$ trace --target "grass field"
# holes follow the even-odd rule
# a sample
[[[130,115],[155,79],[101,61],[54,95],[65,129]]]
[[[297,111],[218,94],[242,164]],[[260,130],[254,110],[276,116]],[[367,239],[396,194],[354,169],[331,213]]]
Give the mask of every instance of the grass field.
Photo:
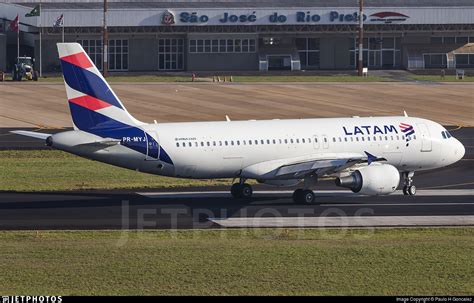
[[[106,81],[113,82],[139,82],[137,83],[144,82],[190,82],[192,77],[184,76],[168,76],[146,75],[141,75],[137,76],[109,76]],[[44,77],[39,79],[39,82],[63,82],[63,76],[52,76],[50,77]]]
[[[455,82],[459,83],[466,82],[474,82],[474,77],[472,76],[465,76],[465,78],[461,80],[456,78],[454,75],[450,75],[446,76],[443,80],[439,75],[411,75],[410,74],[409,79],[419,81],[423,81],[444,82]]]
[[[0,151],[0,190],[29,191],[96,189],[164,188],[193,186],[231,185],[231,180],[224,179],[210,180],[195,180],[177,179],[141,173],[81,158],[64,152],[52,150],[32,151]]]
[[[274,229],[205,231],[142,231],[138,232],[100,231],[69,232],[65,231],[32,232],[0,232],[1,249],[0,254],[0,292],[4,295],[24,294],[75,295],[133,295],[137,294],[244,295],[419,295],[472,295],[474,291],[474,228],[443,228],[437,229],[390,229],[370,231],[366,230],[278,230]]]
[[[387,77],[375,76],[361,77],[357,76],[343,75],[321,76],[309,75],[311,76],[300,76],[294,75],[296,76],[237,76],[233,77],[235,82],[375,82],[394,81]]]
[[[347,75],[318,76],[312,75],[305,76],[305,75],[280,76],[274,75],[262,76],[258,75],[259,76],[232,76],[233,82],[373,82],[394,81],[387,77],[374,76],[362,77]],[[143,75],[137,76],[133,75],[125,76],[116,76],[112,75],[106,79],[110,82],[131,82],[129,83],[138,82],[191,82],[191,76],[173,76],[151,75]],[[64,78],[56,76],[46,77],[40,79],[39,82],[62,82]],[[204,80],[211,81],[212,77],[200,78],[198,74],[197,83]],[[231,74],[230,72],[226,77],[228,81]],[[220,76],[221,82],[224,76]]]

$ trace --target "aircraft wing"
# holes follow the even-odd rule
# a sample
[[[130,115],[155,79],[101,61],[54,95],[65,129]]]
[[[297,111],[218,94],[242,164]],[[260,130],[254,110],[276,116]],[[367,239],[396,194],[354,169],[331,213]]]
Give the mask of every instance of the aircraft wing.
[[[242,170],[242,176],[251,178],[262,179],[300,179],[306,176],[315,174],[321,176],[333,174],[344,170],[358,164],[365,163],[369,163],[376,161],[386,161],[386,159],[376,157],[366,152],[365,154],[351,153],[332,153],[312,155],[313,156],[268,161],[260,163],[247,167]]]
[[[51,134],[34,132],[32,131],[27,131],[18,130],[14,131],[10,131],[10,133],[12,133],[25,136],[46,140],[47,138],[51,136]]]

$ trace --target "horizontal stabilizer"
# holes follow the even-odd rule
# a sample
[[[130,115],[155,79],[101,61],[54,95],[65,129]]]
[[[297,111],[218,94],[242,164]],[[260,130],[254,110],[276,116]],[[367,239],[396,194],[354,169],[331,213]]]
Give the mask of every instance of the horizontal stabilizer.
[[[51,136],[51,134],[34,132],[32,131],[27,131],[17,130],[15,131],[9,131],[12,133],[25,136],[46,140],[47,138]]]

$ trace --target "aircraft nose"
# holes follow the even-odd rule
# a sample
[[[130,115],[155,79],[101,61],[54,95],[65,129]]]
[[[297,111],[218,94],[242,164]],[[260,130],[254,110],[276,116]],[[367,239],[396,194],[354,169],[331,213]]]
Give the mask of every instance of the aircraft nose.
[[[463,144],[459,141],[456,138],[456,145],[455,145],[453,153],[454,153],[455,162],[458,161],[464,157],[465,153],[465,148]]]

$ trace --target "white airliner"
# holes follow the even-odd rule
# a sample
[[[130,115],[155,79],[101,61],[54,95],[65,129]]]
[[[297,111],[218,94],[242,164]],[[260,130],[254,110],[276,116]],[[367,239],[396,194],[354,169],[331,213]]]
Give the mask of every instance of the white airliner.
[[[461,159],[465,152],[464,146],[441,125],[429,120],[407,116],[373,117],[246,121],[232,121],[146,124],[135,119],[128,112],[80,45],[76,43],[59,43],[58,48],[74,129],[52,135],[23,131],[14,131],[16,133],[46,140],[47,145],[83,157],[142,172],[174,177],[206,179],[217,178],[234,178],[240,180],[231,187],[231,194],[237,198],[250,198],[253,190],[246,180],[254,179],[261,183],[277,186],[301,186],[292,194],[296,203],[315,203],[313,190],[319,177],[335,177],[337,185],[365,195],[381,195],[393,193],[398,187],[401,173],[404,182],[403,191],[405,195],[415,195],[416,189],[412,182],[414,172],[447,166]]]

